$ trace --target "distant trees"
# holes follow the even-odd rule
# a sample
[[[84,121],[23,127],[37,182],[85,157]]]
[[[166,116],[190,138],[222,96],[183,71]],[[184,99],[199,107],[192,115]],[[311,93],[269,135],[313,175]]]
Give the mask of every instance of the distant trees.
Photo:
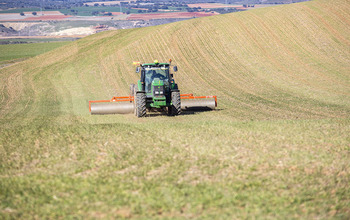
[[[73,12],[70,14],[77,15],[78,14],[78,10],[71,9],[70,11]]]
[[[22,11],[20,14],[21,16],[25,16],[25,15]]]
[[[32,15],[36,16],[37,14],[37,12],[32,12]]]

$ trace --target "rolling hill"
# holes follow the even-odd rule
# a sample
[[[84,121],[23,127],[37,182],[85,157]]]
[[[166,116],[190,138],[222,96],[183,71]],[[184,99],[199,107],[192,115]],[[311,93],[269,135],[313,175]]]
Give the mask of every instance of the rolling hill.
[[[65,218],[69,217],[100,218],[215,218],[251,218],[255,217],[284,218],[350,218],[350,204],[350,156],[350,2],[346,0],[316,0],[307,2],[197,19],[146,28],[101,32],[22,62],[0,69],[0,201],[0,216],[16,218]],[[131,115],[91,116],[88,111],[88,100],[108,99],[116,95],[129,95],[129,84],[137,82],[138,77],[132,65],[133,61],[147,62],[152,60],[167,61],[170,57],[179,68],[175,76],[182,93],[192,92],[196,95],[217,95],[219,105],[217,111],[189,113],[177,117],[157,116],[138,119]]]

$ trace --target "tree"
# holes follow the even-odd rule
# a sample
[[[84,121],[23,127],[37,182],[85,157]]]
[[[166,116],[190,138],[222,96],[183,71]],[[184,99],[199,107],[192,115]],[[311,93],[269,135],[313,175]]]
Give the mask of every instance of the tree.
[[[20,14],[21,16],[25,16],[25,15],[22,11]]]
[[[36,16],[37,14],[37,12],[32,12],[32,15]]]

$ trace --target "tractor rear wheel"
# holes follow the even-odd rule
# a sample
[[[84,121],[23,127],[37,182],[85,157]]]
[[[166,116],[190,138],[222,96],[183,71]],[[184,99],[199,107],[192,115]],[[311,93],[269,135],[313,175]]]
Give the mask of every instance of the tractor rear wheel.
[[[146,97],[145,93],[136,93],[136,116],[139,117],[144,117],[146,114]]]
[[[178,115],[181,114],[181,103],[180,92],[172,92],[171,94],[171,98],[172,104],[169,108],[168,106],[168,114],[172,116]]]

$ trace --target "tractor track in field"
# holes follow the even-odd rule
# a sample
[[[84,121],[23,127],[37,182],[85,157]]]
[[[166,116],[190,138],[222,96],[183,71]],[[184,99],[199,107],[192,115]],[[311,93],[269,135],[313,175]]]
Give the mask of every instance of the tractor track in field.
[[[23,73],[18,71],[16,72],[11,74],[7,77],[5,85],[7,95],[7,99],[6,99],[1,112],[2,113],[9,109],[11,104],[15,102],[17,96],[17,100],[19,98],[18,95],[21,94],[21,90],[19,86],[22,81],[22,77]]]

